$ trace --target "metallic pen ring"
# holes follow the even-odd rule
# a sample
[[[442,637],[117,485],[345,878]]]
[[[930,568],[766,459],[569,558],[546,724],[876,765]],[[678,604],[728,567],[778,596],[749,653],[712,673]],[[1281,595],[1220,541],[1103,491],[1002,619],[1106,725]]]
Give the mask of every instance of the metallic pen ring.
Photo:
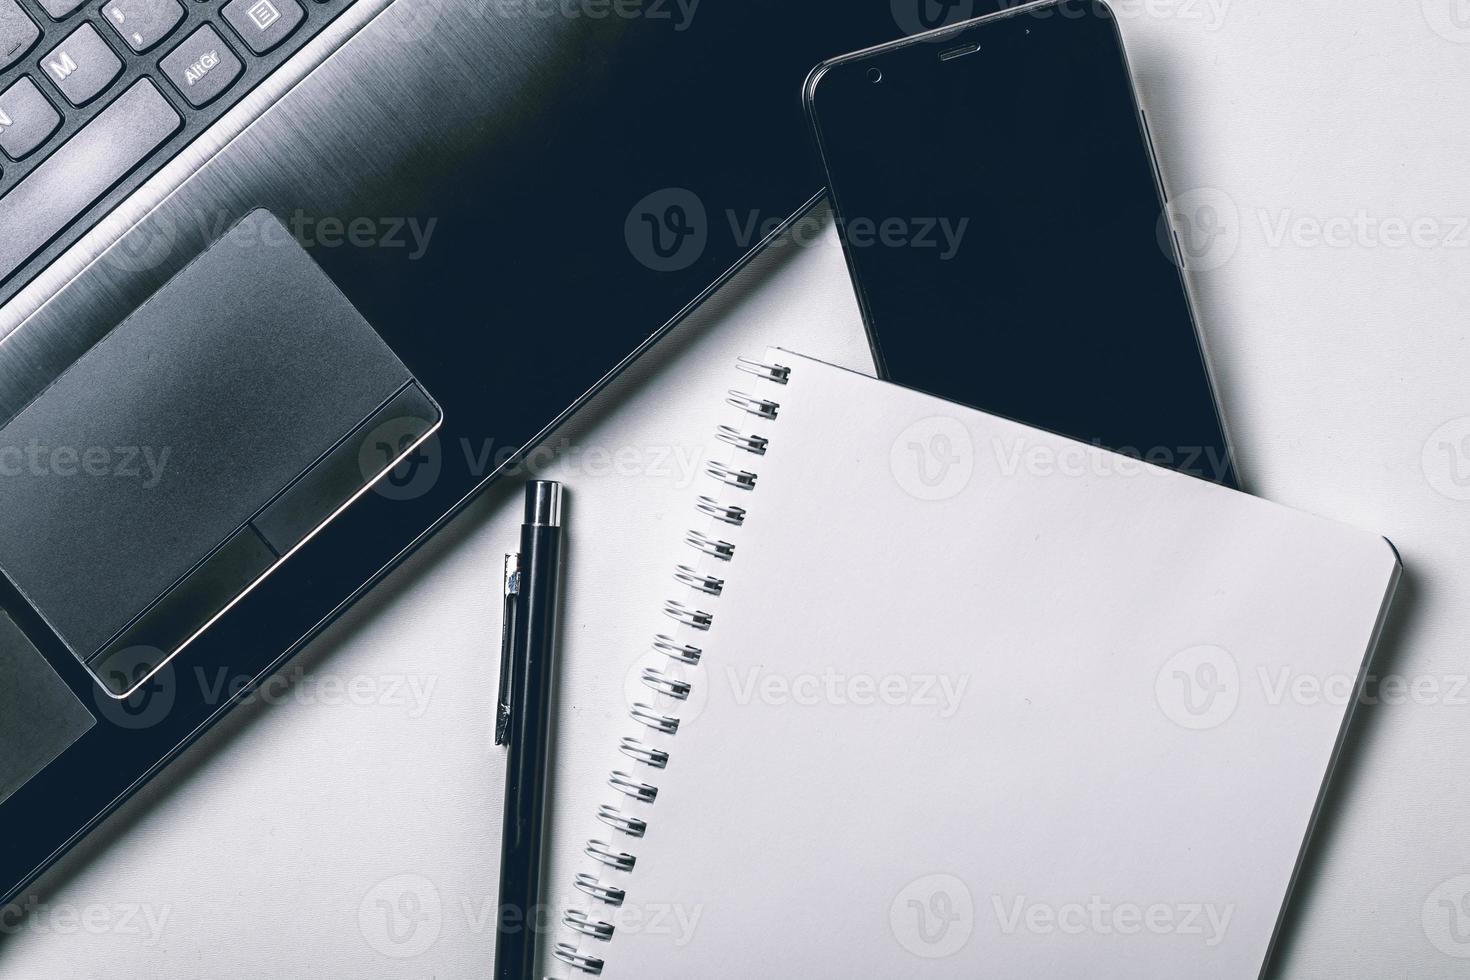
[[[642,724],[656,731],[669,735],[677,734],[680,719],[659,713],[649,705],[639,702],[634,704],[630,711],[631,717]]]
[[[605,965],[605,961],[600,958],[587,956],[580,954],[574,945],[567,943],[557,943],[553,949],[553,955],[559,960],[585,973],[592,975],[600,975]]]
[[[757,398],[741,391],[734,389],[729,389],[726,402],[730,405],[767,420],[776,420],[779,403],[770,400]]]
[[[738,470],[719,461],[712,461],[706,464],[706,472],[709,476],[735,488],[749,490],[754,488],[757,482],[758,474],[749,471]]]
[[[781,384],[786,384],[790,374],[790,368],[785,366],[770,364],[758,360],[742,357],[738,357],[736,365],[738,369],[766,380]]]
[[[697,665],[702,657],[702,649],[691,645],[678,643],[672,638],[664,634],[659,634],[654,637],[653,646],[654,650],[660,652],[681,663],[692,665]]]
[[[626,755],[648,766],[661,770],[667,766],[670,756],[667,751],[650,747],[645,744],[638,739],[630,737],[622,737],[620,744],[620,751]]]
[[[706,575],[689,566],[680,564],[676,566],[675,575],[676,580],[695,589],[710,595],[717,596],[721,594],[724,586],[724,580],[717,577]]]
[[[658,693],[672,697],[679,700],[687,700],[692,690],[692,683],[666,675],[663,671],[653,667],[644,667],[641,673],[641,680],[648,687]]]
[[[686,533],[685,542],[700,552],[724,561],[732,560],[736,545],[720,540],[714,539],[697,530],[691,530]]]
[[[769,444],[769,438],[753,434],[748,435],[729,425],[719,425],[716,431],[716,437],[727,444],[756,455],[764,455]]]
[[[593,919],[585,912],[578,910],[568,910],[563,913],[562,921],[568,928],[583,935],[605,942],[611,940],[615,931],[615,926],[607,922]]]
[[[608,780],[609,785],[635,800],[645,803],[653,803],[656,799],[658,792],[658,788],[650,784],[637,781],[627,773],[615,770],[611,772]]]
[[[625,816],[615,807],[607,805],[601,805],[597,814],[598,819],[624,834],[632,837],[639,838],[643,837],[647,829],[647,822],[641,819]]]
[[[706,631],[710,629],[713,619],[713,614],[702,610],[697,610],[675,600],[667,600],[664,604],[664,610],[665,614],[683,624],[699,630]]]
[[[575,887],[596,899],[614,907],[621,906],[626,898],[626,890],[602,884],[595,875],[584,873],[577,873],[574,882]]]
[[[744,522],[747,512],[744,508],[731,505],[724,505],[711,497],[702,495],[697,498],[696,507],[701,513],[732,526],[741,526]]]
[[[634,855],[623,852],[614,851],[608,843],[594,839],[588,841],[584,849],[586,854],[605,865],[619,871],[630,871],[635,867],[636,859]]]

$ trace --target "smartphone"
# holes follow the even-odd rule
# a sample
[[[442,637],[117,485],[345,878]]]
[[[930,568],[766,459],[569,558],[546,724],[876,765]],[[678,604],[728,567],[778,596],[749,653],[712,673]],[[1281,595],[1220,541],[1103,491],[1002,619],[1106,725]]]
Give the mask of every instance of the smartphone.
[[[1236,476],[1153,153],[1114,15],[1101,0],[1060,0],[1029,5],[831,60],[812,70],[804,98],[824,168],[841,238],[880,373],[889,380],[1233,487]]]

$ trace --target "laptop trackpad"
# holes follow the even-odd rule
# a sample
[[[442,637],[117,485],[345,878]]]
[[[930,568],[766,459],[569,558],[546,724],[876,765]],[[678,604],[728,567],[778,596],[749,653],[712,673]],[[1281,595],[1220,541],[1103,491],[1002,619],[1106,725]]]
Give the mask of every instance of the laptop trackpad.
[[[380,474],[358,463],[375,457],[361,443],[390,418],[406,451],[438,426],[441,413],[401,361],[276,219],[264,210],[253,212],[169,281],[0,431],[0,483],[7,506],[0,510],[0,568],[68,646],[116,696],[126,693],[227,606]]]

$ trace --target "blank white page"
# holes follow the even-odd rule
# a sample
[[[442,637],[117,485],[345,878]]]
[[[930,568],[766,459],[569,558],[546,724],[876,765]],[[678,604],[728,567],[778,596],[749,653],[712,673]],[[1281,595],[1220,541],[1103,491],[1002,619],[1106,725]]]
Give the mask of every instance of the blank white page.
[[[725,580],[718,597],[670,581],[668,597],[713,614],[708,631],[675,626],[650,596],[649,626],[703,649],[688,700],[647,696],[681,725],[667,738],[628,722],[628,733],[671,753],[663,771],[611,754],[624,772],[659,789],[651,805],[608,791],[609,801],[649,823],[642,840],[607,831],[607,841],[637,857],[630,874],[590,865],[628,894],[620,910],[586,900],[586,912],[617,927],[611,942],[584,939],[580,951],[606,959],[606,978],[933,977],[1248,980],[1260,973],[1398,570],[1397,558],[1383,538],[774,349],[764,357],[792,368],[785,386],[732,373],[752,393],[781,404],[768,423],[732,408],[729,423],[770,440],[763,457],[731,448],[721,459],[758,477],[749,491],[708,478],[698,491],[747,510],[739,528],[691,514],[691,526],[736,546],[727,563],[671,541],[669,559]]]

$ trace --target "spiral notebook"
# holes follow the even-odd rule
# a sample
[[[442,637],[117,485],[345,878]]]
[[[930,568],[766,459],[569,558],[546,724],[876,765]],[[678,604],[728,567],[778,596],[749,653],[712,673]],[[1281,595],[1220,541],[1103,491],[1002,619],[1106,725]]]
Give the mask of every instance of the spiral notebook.
[[[645,694],[610,753],[607,799],[554,954],[569,971],[615,978],[763,977],[1254,978],[1262,971],[1400,569],[1385,539],[777,349],[759,359],[742,361],[701,487],[691,493],[688,536],[670,543],[670,593],[650,600]]]

